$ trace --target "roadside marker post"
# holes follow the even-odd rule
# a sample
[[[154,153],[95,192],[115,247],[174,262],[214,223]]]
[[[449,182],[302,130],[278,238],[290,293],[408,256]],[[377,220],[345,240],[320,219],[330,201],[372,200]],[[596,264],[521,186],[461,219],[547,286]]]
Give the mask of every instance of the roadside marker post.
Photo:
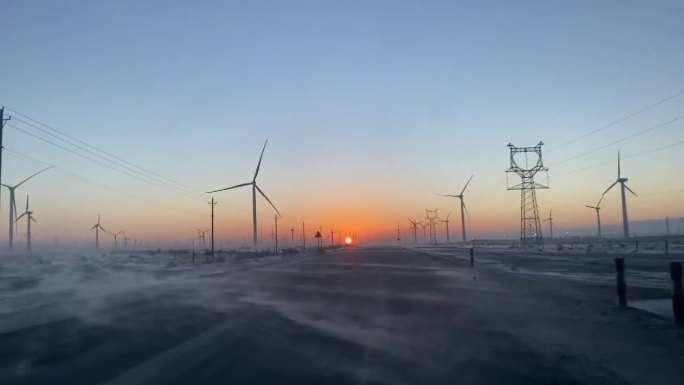
[[[684,325],[684,294],[683,281],[682,262],[670,262],[670,275],[672,283],[672,303],[674,319],[677,324]]]
[[[616,279],[617,287],[617,291],[619,302],[619,307],[627,307],[626,298],[627,289],[625,281],[625,264],[624,258],[620,257],[621,258],[615,258]]]
[[[472,268],[474,265],[474,249],[472,246],[469,251],[470,259],[470,264]]]

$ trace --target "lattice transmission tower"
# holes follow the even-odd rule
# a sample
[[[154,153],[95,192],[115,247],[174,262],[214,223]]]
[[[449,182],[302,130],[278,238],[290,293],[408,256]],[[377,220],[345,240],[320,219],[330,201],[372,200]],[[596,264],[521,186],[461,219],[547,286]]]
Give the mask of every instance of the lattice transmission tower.
[[[510,168],[505,172],[517,174],[521,179],[521,183],[512,186],[508,184],[508,190],[521,190],[520,240],[521,246],[537,245],[541,249],[543,245],[542,229],[537,202],[536,193],[536,189],[548,189],[548,186],[535,182],[534,178],[537,173],[541,171],[548,171],[548,168],[543,165],[542,150],[543,143],[539,142],[536,146],[530,147],[516,147],[509,143],[508,146],[510,150]],[[516,154],[523,154],[525,162],[524,168],[516,162]],[[536,162],[530,162],[530,155],[537,157]]]

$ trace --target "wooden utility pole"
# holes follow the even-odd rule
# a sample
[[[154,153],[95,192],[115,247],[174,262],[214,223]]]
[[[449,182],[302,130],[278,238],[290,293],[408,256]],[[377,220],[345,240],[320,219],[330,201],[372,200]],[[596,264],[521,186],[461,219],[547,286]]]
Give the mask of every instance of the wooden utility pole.
[[[2,160],[3,138],[3,129],[6,122],[12,118],[8,116],[5,120],[4,115],[4,107],[0,107],[0,184],[2,180],[1,178],[2,166]]]
[[[211,207],[211,255],[213,258],[214,254],[214,225],[214,208],[218,203],[219,202],[215,201],[213,195],[209,203]]]

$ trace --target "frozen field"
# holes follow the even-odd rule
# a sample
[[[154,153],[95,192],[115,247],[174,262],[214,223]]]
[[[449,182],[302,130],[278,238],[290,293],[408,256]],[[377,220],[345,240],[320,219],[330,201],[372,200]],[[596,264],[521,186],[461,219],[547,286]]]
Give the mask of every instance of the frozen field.
[[[601,259],[588,279],[567,278],[550,270],[563,266],[571,272],[591,263],[566,255],[542,255],[499,251],[488,254],[478,249],[476,268],[466,266],[464,250],[443,247],[417,251],[391,247],[375,247],[287,257],[233,258],[207,263],[199,256],[193,266],[188,254],[123,253],[92,256],[81,255],[7,256],[0,272],[0,384],[188,384],[242,383],[257,384],[505,384],[680,384],[684,371],[684,331],[665,319],[641,311],[616,308],[614,286],[598,279],[612,260]],[[661,298],[669,293],[656,282],[645,278],[643,286],[634,286],[629,298]],[[660,263],[644,264],[644,273]]]

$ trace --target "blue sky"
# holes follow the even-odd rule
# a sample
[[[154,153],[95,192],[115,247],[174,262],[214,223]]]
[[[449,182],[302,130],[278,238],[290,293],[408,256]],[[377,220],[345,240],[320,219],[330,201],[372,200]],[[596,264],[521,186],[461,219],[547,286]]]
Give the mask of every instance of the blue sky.
[[[290,223],[306,222],[379,234],[408,216],[424,215],[424,208],[437,207],[446,214],[452,204],[432,194],[459,190],[470,174],[475,174],[469,204],[474,233],[516,232],[519,195],[505,190],[509,142],[522,146],[544,141],[551,188],[539,194],[542,211],[554,208],[559,226],[570,228],[593,224],[594,216],[582,205],[594,203],[616,175],[614,162],[619,148],[627,158],[622,165],[633,189],[645,196],[629,202],[633,219],[684,215],[683,183],[678,178],[683,145],[632,158],[628,156],[684,140],[684,122],[679,121],[571,161],[561,161],[682,115],[684,95],[574,143],[557,148],[583,134],[602,127],[684,89],[682,2],[641,1],[415,2],[364,1],[202,2],[89,2],[5,1],[0,39],[4,54],[0,75],[0,103],[201,192],[250,180],[264,138],[270,138],[259,182]],[[171,223],[201,223],[207,207],[200,201],[143,183],[84,160],[6,127],[4,147],[161,204],[151,203],[52,172],[26,185],[38,218],[44,217],[43,238],[89,238],[81,230],[100,212],[116,226],[133,229],[143,237],[179,238],[189,231]],[[249,191],[220,193],[223,232],[226,239],[249,235]],[[2,181],[18,180],[40,167],[6,154]],[[618,197],[606,198],[605,221],[618,222]],[[262,224],[273,214],[260,202]]]

